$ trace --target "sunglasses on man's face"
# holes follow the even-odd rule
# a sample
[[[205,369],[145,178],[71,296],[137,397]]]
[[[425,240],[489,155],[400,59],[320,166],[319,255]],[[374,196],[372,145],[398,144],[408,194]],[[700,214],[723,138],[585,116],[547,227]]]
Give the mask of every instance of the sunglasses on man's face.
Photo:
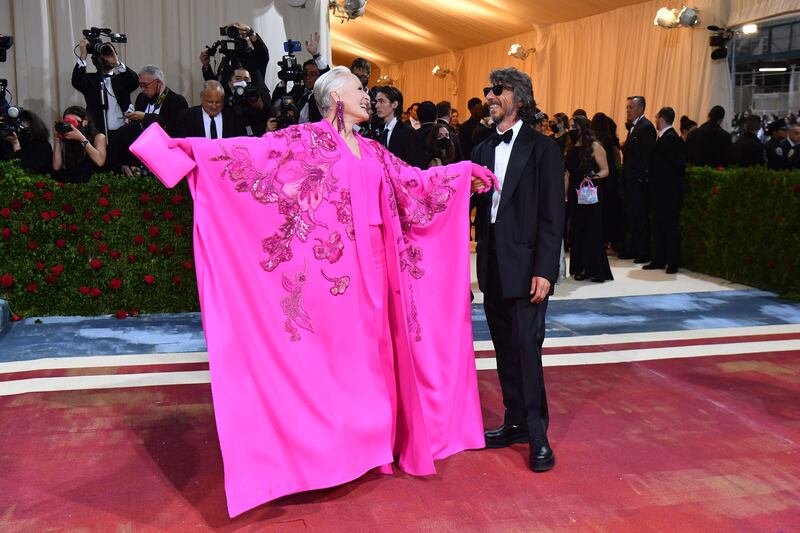
[[[502,84],[498,84],[491,87],[487,87],[483,88],[483,93],[485,97],[491,92],[496,96],[501,95],[504,89],[511,90],[511,87],[506,86]]]

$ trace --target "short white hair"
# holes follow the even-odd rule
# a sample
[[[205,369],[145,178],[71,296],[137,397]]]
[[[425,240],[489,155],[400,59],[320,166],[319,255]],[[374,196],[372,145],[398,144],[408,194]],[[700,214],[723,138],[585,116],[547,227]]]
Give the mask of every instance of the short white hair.
[[[352,76],[352,72],[346,67],[342,66],[338,66],[333,68],[318,78],[314,86],[313,93],[320,113],[323,117],[327,116],[334,103],[330,93],[341,89],[347,80],[349,76]]]
[[[158,67],[154,65],[146,65],[140,69],[138,75],[147,75],[154,79],[157,79],[163,82],[165,81],[163,71]]]

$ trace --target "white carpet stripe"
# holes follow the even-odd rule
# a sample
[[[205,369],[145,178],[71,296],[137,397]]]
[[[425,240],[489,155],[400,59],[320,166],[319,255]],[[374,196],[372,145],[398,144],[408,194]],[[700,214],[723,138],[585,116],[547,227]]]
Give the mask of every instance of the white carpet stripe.
[[[754,353],[765,353],[781,351],[800,350],[800,340],[781,340],[776,341],[732,343],[695,346],[672,347],[569,354],[544,356],[543,363],[546,367],[577,365],[623,363],[651,360],[732,355]],[[209,371],[178,372],[108,375],[76,376],[26,379],[0,383],[0,396],[37,392],[79,390],[190,384],[209,384]],[[496,370],[496,358],[477,358],[476,363],[477,370]]]
[[[207,352],[187,352],[185,353],[163,353],[119,355],[105,355],[78,357],[64,357],[48,358],[32,360],[0,363],[0,374],[42,370],[111,367],[156,365],[190,363],[201,363],[208,362]]]

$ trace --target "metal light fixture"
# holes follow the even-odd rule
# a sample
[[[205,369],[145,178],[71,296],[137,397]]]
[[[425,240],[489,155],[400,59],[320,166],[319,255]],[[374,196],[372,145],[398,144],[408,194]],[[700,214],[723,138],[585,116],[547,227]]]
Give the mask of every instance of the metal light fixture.
[[[382,75],[378,77],[377,82],[378,85],[387,86],[393,86],[396,80],[387,75]]]
[[[664,7],[659,9],[654,20],[654,25],[660,26],[664,28],[669,29],[680,27],[691,27],[696,26],[699,22],[699,9],[695,7],[690,7],[684,6],[680,9],[671,9]]]
[[[746,35],[750,35],[754,34],[758,32],[758,28],[757,24],[752,23],[750,24],[745,24],[741,29],[742,33]]]
[[[439,65],[435,65],[432,71],[433,76],[440,78],[444,78],[448,76],[451,72],[449,69],[442,69]]]
[[[366,8],[367,0],[329,0],[329,8],[335,17],[340,18],[342,22],[349,21],[364,15]]]
[[[785,72],[788,70],[787,67],[762,67],[757,70],[760,72]]]
[[[510,46],[508,53],[509,56],[512,56],[518,59],[523,60],[527,59],[530,55],[536,52],[536,48],[524,48],[520,43],[515,43]]]

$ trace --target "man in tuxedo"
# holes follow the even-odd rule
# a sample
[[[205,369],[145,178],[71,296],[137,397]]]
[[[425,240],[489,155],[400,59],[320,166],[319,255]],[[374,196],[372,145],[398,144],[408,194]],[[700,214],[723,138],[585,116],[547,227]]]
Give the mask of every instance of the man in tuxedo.
[[[430,162],[427,146],[427,141],[430,134],[436,123],[436,105],[431,101],[422,101],[417,108],[417,115],[420,126],[414,133],[414,153],[417,158],[413,165],[422,169],[427,169]]]
[[[243,51],[233,56],[223,56],[218,71],[214,72],[207,49],[200,53],[203,79],[220,81],[229,96],[229,83],[234,74],[234,70],[239,67],[247,69],[254,77],[256,85],[260,88],[264,85],[264,78],[269,60],[269,52],[265,43],[252,27],[239,21],[231,23],[228,27],[236,28],[239,33],[239,39],[245,46]]]
[[[128,111],[131,101],[130,95],[138,86],[138,75],[120,61],[113,45],[108,43],[112,53],[108,55],[92,54],[91,59],[97,70],[93,73],[87,73],[88,40],[84,38],[79,42],[80,54],[72,73],[71,83],[74,88],[83,94],[86,108],[97,130],[107,135],[108,145],[108,159],[107,166],[117,170],[121,164],[120,157],[123,152],[117,149],[117,131],[125,125],[124,113]]]
[[[415,153],[416,147],[413,137],[415,132],[410,126],[399,119],[403,108],[403,97],[401,92],[393,86],[382,86],[376,88],[375,108],[376,116],[383,122],[383,129],[380,133],[378,140],[400,159],[409,164],[413,165],[415,161],[419,159],[419,155]]]
[[[727,166],[729,162],[731,145],[731,136],[729,132],[723,129],[721,125],[725,116],[725,109],[721,106],[717,105],[712,107],[708,114],[708,120],[688,134],[686,142],[687,156],[687,162],[692,165],[699,166],[708,166],[714,168]]]
[[[759,116],[755,115],[750,115],[743,119],[743,132],[736,141],[732,144],[730,152],[730,164],[734,166],[748,167],[765,166],[765,151],[764,146],[756,135],[761,127],[761,120]]]
[[[304,74],[302,84],[294,83],[292,90],[287,93],[286,87],[282,82],[274,89],[272,99],[273,105],[286,94],[291,95],[299,111],[298,123],[315,122],[323,120],[319,111],[313,93],[314,85],[320,76],[331,69],[318,50],[319,44],[319,34],[315,32],[306,43],[306,50],[312,55],[312,59],[304,62],[302,66]]]
[[[473,97],[468,102],[468,110],[470,114],[470,118],[460,125],[459,136],[461,143],[461,149],[463,154],[468,155],[472,153],[473,144],[472,139],[473,133],[476,127],[479,126],[482,116],[482,103],[479,98]]]
[[[460,161],[465,158],[461,149],[461,142],[459,136],[451,124],[452,116],[452,104],[448,101],[441,101],[436,104],[437,124],[443,125],[447,127],[450,133],[450,138],[454,145],[455,149],[455,161]]]
[[[646,270],[666,269],[666,273],[673,274],[678,271],[680,254],[680,240],[679,213],[685,189],[684,177],[686,162],[684,142],[672,126],[675,116],[674,110],[668,106],[658,110],[656,117],[658,130],[658,139],[655,146],[649,179],[651,202],[653,212],[654,254],[653,261],[642,268]]]
[[[501,189],[474,196],[472,202],[476,209],[477,270],[479,286],[484,294],[484,307],[497,359],[497,367],[505,408],[504,422],[502,427],[485,432],[487,448],[498,448],[524,442],[530,443],[530,468],[537,472],[553,469],[555,458],[547,437],[549,416],[541,358],[547,306],[558,272],[565,211],[562,157],[557,144],[529,126],[535,107],[530,76],[514,68],[492,70],[490,77],[491,86],[484,89],[491,118],[497,129],[496,133],[473,149],[471,160],[494,171]]]
[[[201,94],[201,105],[188,108],[179,113],[174,137],[204,137],[212,139],[219,138],[227,138],[245,135],[245,129],[241,122],[224,107],[225,92],[221,84],[214,80],[208,80],[204,84]]]
[[[623,149],[623,181],[625,189],[625,208],[627,216],[629,236],[625,252],[619,255],[620,259],[634,259],[635,263],[646,263],[650,260],[649,193],[648,182],[652,159],[652,154],[656,141],[656,132],[654,126],[644,115],[646,104],[645,98],[641,96],[632,96],[627,99],[626,116],[628,123],[628,134]]]

